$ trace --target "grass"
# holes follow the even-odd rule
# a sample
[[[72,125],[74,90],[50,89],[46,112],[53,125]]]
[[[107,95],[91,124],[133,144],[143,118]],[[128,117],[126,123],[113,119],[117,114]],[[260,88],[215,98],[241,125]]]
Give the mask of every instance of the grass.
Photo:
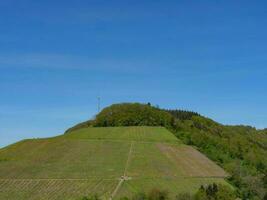
[[[112,189],[116,186],[117,182],[116,180],[97,179],[79,180],[53,180],[55,179],[45,180],[32,179],[30,180],[0,180],[0,186],[1,190],[0,195],[0,199],[7,200],[13,199],[20,200],[24,199],[31,200],[59,200],[63,199],[72,200],[76,200],[84,196],[89,195],[93,193],[97,193],[104,198],[108,198]]]
[[[123,172],[129,149],[130,142],[101,141],[81,140],[49,139],[47,140],[32,140],[23,142],[17,146],[13,146],[12,149],[8,149],[0,154],[1,156],[8,157],[9,160],[0,164],[0,177],[5,179],[10,178],[66,178],[73,179],[97,177],[114,178],[119,177]]]
[[[78,139],[89,139],[110,140],[119,140],[147,142],[179,142],[179,140],[171,133],[164,128],[162,127],[147,127],[143,126],[145,127],[108,127],[88,128],[80,129],[76,131],[71,132],[64,135],[65,138]]]
[[[114,199],[124,195],[131,195],[135,192],[142,190],[146,191],[154,187],[164,188],[174,195],[181,191],[193,192],[203,184],[214,182],[228,184],[223,180],[226,176],[225,172],[219,167],[197,151],[191,147],[184,145],[173,135],[164,128],[156,127],[116,127],[114,128],[87,128],[72,132],[66,134],[55,138],[25,140],[1,149],[0,154],[0,200],[5,199],[15,200],[28,199],[32,200],[47,199],[55,200],[64,199],[75,200],[80,197],[94,193],[99,193],[102,197],[107,198],[111,195],[123,175],[131,178],[123,182]]]

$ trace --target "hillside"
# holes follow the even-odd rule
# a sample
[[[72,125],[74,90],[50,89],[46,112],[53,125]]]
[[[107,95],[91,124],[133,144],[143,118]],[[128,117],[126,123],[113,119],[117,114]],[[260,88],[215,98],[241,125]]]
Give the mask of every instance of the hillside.
[[[103,197],[108,198],[112,196],[115,199],[125,195],[129,196],[136,192],[144,190],[147,191],[154,187],[167,189],[173,198],[178,192],[195,192],[202,184],[215,183],[229,184],[224,179],[227,175],[223,170],[198,151],[191,147],[183,144],[171,133],[164,128],[160,127],[152,127],[140,126],[136,127],[82,128],[54,138],[25,140],[9,146],[0,150],[0,199],[19,200],[40,200],[44,199],[55,200],[63,199],[74,200],[93,193],[97,193]]]
[[[205,154],[211,159],[219,164],[231,175],[229,181],[238,188],[239,196],[243,199],[256,199],[254,200],[263,199],[267,194],[267,135],[265,131],[255,129],[255,128],[247,126],[229,126],[223,125],[206,118],[199,116],[193,116],[189,119],[181,120],[177,118],[175,127],[173,131],[177,137],[187,144],[196,146],[201,152]]]
[[[84,127],[103,126],[113,126],[144,125],[153,125],[164,126],[172,132],[181,140],[186,144],[195,146],[199,150],[226,170],[230,175],[229,180],[237,189],[238,196],[243,199],[262,200],[263,198],[267,199],[267,133],[266,129],[262,130],[258,130],[249,126],[231,126],[223,125],[208,118],[202,116],[195,112],[180,110],[164,110],[154,107],[149,104],[127,103],[115,104],[104,109],[97,115],[95,119],[79,124],[68,130],[67,132],[79,129]]]

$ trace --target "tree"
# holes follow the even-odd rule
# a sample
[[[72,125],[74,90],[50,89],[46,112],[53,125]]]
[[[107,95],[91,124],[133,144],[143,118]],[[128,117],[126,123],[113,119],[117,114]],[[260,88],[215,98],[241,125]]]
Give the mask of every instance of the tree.
[[[218,200],[235,200],[236,198],[236,197],[233,190],[230,188],[226,186],[222,185],[220,185],[218,190],[215,195],[215,199]]]
[[[167,128],[173,128],[174,118],[171,114],[167,112],[146,104],[132,103],[123,103],[121,104],[115,104],[108,107],[102,110],[96,117],[94,121],[94,126],[98,127],[113,126],[163,126]]]
[[[224,185],[218,184],[220,185],[218,185],[214,183],[204,187],[205,186],[201,186],[197,193],[195,194],[194,199],[197,200],[235,200],[236,197],[233,190],[230,188]]]
[[[265,177],[262,178],[263,183],[265,188],[267,188],[267,174],[263,176]]]
[[[197,200],[208,200],[208,198],[205,187],[202,185],[201,186],[197,192],[194,196],[194,199]]]

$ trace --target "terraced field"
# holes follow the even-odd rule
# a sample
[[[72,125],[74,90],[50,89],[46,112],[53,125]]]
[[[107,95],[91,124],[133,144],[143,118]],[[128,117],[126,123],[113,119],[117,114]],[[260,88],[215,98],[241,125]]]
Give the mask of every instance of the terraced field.
[[[25,140],[0,150],[0,199],[19,200],[57,200],[61,199],[76,200],[83,196],[96,193],[106,199],[111,197],[115,199],[125,195],[129,196],[139,191],[146,191],[154,187],[164,188],[169,191],[171,196],[181,192],[195,192],[201,185],[215,182],[224,184],[228,184],[223,180],[227,175],[223,170],[192,147],[184,145],[173,135],[164,128],[156,127],[117,127],[115,128],[86,128],[53,138]]]

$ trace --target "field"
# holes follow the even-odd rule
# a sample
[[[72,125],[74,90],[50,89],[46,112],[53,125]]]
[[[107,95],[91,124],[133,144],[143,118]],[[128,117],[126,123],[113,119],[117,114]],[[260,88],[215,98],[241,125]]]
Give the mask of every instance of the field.
[[[179,142],[176,137],[164,128],[162,127],[108,127],[104,128],[101,127],[97,128],[91,128],[81,129],[71,133],[64,135],[65,138],[80,139],[91,139],[112,140],[124,140],[129,141],[150,142]]]
[[[173,196],[180,192],[195,192],[201,185],[215,182],[224,184],[228,184],[223,180],[227,175],[222,169],[192,147],[184,145],[173,135],[164,128],[156,127],[117,127],[115,128],[90,128],[82,129],[60,136],[54,138],[25,140],[2,149],[0,149],[0,199],[19,200],[23,199],[32,200],[57,200],[61,199],[76,200],[87,195],[97,193],[102,197],[107,199],[111,197],[115,199],[125,195],[129,196],[139,191],[147,191],[153,187],[157,187],[165,189]]]

